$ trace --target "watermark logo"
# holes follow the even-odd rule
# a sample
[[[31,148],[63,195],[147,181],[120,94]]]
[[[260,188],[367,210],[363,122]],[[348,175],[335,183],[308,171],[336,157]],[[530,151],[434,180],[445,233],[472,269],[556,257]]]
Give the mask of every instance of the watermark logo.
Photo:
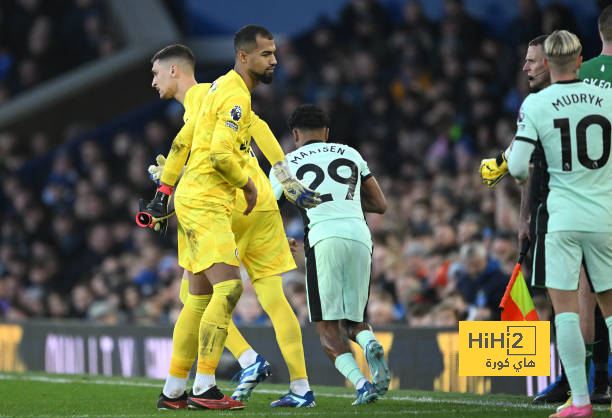
[[[527,322],[509,321],[461,321],[459,325],[459,376],[548,376],[550,372],[550,323],[546,321],[531,321]]]

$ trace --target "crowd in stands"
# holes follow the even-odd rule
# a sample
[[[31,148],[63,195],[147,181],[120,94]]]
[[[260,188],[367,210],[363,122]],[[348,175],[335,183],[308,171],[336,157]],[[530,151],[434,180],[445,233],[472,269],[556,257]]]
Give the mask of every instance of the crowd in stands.
[[[112,29],[105,2],[98,0],[2,0],[0,4],[0,104],[40,83],[79,66],[84,63],[100,57],[110,55],[117,49],[120,40]]]
[[[528,87],[522,68],[528,40],[561,27],[576,27],[568,10],[554,3],[541,10],[535,1],[520,1],[520,13],[501,40],[489,35],[483,24],[466,14],[460,0],[445,0],[445,17],[436,23],[427,19],[417,1],[407,1],[398,17],[374,0],[350,1],[337,21],[322,21],[302,37],[277,42],[279,63],[273,84],[258,86],[253,97],[253,109],[270,125],[286,152],[295,149],[285,121],[298,104],[309,102],[321,104],[331,117],[330,140],[354,145],[366,159],[386,195],[390,207],[384,215],[367,214],[374,241],[371,291],[367,318],[373,325],[398,324],[414,327],[454,327],[462,319],[482,320],[499,317],[498,305],[518,255],[517,236],[519,189],[513,179],[504,179],[494,191],[482,184],[477,170],[481,158],[492,156],[508,145],[514,134],[516,114]],[[152,198],[154,187],[145,170],[157,153],[165,153],[182,122],[180,109],[173,104],[135,130],[120,130],[107,138],[83,137],[71,148],[45,149],[45,132],[23,139],[7,133],[0,135],[0,166],[5,173],[1,187],[2,227],[0,234],[0,318],[18,319],[39,317],[88,319],[108,323],[173,324],[179,311],[178,290],[182,272],[177,263],[175,217],[165,238],[134,223],[138,197]],[[303,255],[296,257],[298,269],[284,274],[285,292],[301,323],[308,323]],[[234,316],[236,324],[269,324],[245,275],[245,289]],[[31,156],[42,156],[53,155],[47,171],[37,181],[18,175]],[[282,208],[287,234],[300,239],[304,227],[295,209],[287,205]],[[550,316],[546,302],[536,295],[535,301],[541,320]]]

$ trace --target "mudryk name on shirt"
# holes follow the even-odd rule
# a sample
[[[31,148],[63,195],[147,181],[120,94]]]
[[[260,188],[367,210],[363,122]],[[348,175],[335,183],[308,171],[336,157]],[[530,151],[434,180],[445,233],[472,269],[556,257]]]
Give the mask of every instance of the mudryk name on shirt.
[[[597,106],[602,107],[603,98],[599,96],[594,94],[581,93],[579,94],[568,94],[557,98],[556,101],[551,102],[552,106],[558,111],[559,109],[572,104],[581,103],[586,103],[593,104]]]

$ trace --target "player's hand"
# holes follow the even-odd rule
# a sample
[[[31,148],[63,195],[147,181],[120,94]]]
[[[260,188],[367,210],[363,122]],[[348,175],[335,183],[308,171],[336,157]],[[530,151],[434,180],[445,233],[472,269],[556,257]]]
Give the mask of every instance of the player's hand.
[[[482,159],[479,169],[483,183],[487,184],[488,188],[493,189],[503,178],[508,172],[508,167],[506,158],[503,150],[494,158],[486,159]]]
[[[258,195],[257,189],[253,182],[250,176],[245,186],[242,188],[247,206],[247,207],[243,213],[244,215],[248,215],[252,211],[256,204],[257,200],[257,193]]]
[[[301,208],[307,209],[316,207],[321,202],[320,197],[320,193],[310,189],[301,183],[290,171],[286,160],[275,163],[273,167],[275,176],[281,184],[284,190],[284,194],[289,201]]]
[[[297,255],[298,244],[296,240],[288,237],[287,239],[288,241],[290,250],[293,257],[296,257]]]
[[[147,168],[151,179],[157,183],[158,185],[162,175],[166,161],[166,158],[162,154],[158,154],[156,158],[156,165],[151,165]]]
[[[154,198],[148,204],[142,199],[139,200],[139,212],[136,216],[136,223],[142,227],[149,227],[163,234],[166,232],[169,218],[174,215],[174,211],[168,209],[170,197],[173,191],[172,187],[162,184],[157,190]]]

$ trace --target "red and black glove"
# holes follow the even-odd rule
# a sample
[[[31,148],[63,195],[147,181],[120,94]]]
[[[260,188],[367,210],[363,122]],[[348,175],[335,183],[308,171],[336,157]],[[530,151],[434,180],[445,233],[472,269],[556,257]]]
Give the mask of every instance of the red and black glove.
[[[164,235],[168,226],[168,219],[175,214],[174,210],[170,211],[169,206],[170,197],[173,192],[173,188],[164,184],[159,186],[153,199],[147,204],[144,199],[139,199],[139,211],[136,217],[136,223],[142,227],[149,227],[159,232]]]

